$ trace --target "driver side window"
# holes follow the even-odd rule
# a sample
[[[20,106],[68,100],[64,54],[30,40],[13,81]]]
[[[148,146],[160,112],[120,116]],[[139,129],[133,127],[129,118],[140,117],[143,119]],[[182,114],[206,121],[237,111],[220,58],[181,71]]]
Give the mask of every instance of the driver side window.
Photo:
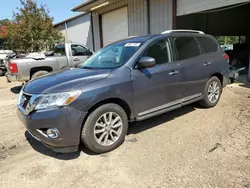
[[[155,59],[157,65],[171,62],[171,55],[170,44],[168,40],[166,39],[161,39],[149,47],[144,54],[144,56],[146,56],[151,57]]]
[[[86,48],[80,45],[71,45],[72,55],[75,56],[86,56],[86,54],[87,54],[89,50]]]

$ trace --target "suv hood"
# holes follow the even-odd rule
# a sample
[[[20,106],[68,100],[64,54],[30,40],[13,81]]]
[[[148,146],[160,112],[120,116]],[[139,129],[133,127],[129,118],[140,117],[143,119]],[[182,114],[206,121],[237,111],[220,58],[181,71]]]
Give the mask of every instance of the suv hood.
[[[90,69],[92,70],[86,69],[71,69],[58,72],[56,72],[33,80],[27,83],[23,89],[24,92],[31,94],[40,94],[57,93],[69,91],[78,89],[82,89],[87,83],[93,82],[108,77],[111,71],[110,69]]]

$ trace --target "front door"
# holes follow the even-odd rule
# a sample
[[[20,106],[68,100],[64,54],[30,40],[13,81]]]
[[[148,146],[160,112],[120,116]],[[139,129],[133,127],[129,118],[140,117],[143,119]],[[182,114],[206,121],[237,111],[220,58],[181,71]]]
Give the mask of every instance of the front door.
[[[72,56],[71,63],[72,67],[76,67],[80,64],[84,62],[88,59],[90,55],[90,51],[85,47],[81,45],[76,44],[72,44],[71,46]]]
[[[166,39],[162,39],[157,41],[150,46],[142,56],[146,56],[155,58],[156,62],[156,66],[151,68],[143,69],[132,69],[132,77],[134,96],[134,101],[136,112],[138,116],[143,116],[174,105],[179,103],[177,102],[183,97],[182,92],[182,88],[180,87],[180,83],[182,80],[182,71],[180,65],[177,63],[173,62],[172,53],[170,42]]]

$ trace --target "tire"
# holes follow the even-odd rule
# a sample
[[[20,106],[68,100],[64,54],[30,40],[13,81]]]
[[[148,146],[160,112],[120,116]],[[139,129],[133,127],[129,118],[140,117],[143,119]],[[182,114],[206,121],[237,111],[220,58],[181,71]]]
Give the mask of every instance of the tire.
[[[221,82],[218,77],[212,77],[207,81],[204,91],[204,96],[203,100],[200,101],[200,105],[205,108],[211,108],[217,105],[220,99],[222,91],[222,86]],[[215,83],[216,83],[216,87],[217,89],[212,92],[209,92],[210,87],[211,87],[213,88],[212,84]],[[214,93],[215,95],[215,99],[214,97],[210,98],[208,97],[212,95],[211,93]],[[218,92],[215,92],[216,91]],[[212,100],[213,99],[215,100]]]
[[[4,76],[5,74],[6,73],[2,70],[0,70],[0,76]]]
[[[113,150],[120,146],[124,141],[127,133],[128,125],[128,118],[123,108],[116,104],[110,103],[111,104],[106,104],[102,106],[101,106],[92,112],[88,117],[84,125],[82,130],[81,139],[85,146],[90,150],[95,153],[99,154],[108,152]],[[111,130],[108,129],[113,126],[111,124],[108,128],[108,125],[105,126],[104,117],[106,113],[106,118],[110,120],[110,113],[112,113],[111,117],[112,117],[113,120],[121,118],[120,119],[117,123],[118,124],[113,124],[116,126],[121,123],[122,125],[117,128],[112,129],[112,127]],[[114,129],[117,133],[121,133],[120,134],[119,138],[117,135],[115,138]],[[98,142],[98,139],[103,140],[102,144]],[[111,139],[111,135],[115,141],[114,143]],[[100,130],[102,131],[99,135],[96,131],[101,131]],[[107,142],[105,142],[106,136],[107,138]],[[103,139],[101,139],[101,138],[104,133]],[[98,122],[99,124],[96,123]]]
[[[37,71],[39,72],[35,72],[31,77],[31,79],[34,79],[40,77],[49,73],[48,71]]]
[[[235,78],[229,78],[231,84],[234,83],[235,83]]]

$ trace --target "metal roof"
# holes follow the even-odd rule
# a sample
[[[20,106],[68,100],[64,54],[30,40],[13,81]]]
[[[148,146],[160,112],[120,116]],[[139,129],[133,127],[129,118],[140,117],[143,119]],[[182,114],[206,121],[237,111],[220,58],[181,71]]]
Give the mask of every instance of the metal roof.
[[[103,3],[107,2],[107,0],[89,0],[71,9],[72,11],[79,12],[88,12],[92,7],[97,6]]]

